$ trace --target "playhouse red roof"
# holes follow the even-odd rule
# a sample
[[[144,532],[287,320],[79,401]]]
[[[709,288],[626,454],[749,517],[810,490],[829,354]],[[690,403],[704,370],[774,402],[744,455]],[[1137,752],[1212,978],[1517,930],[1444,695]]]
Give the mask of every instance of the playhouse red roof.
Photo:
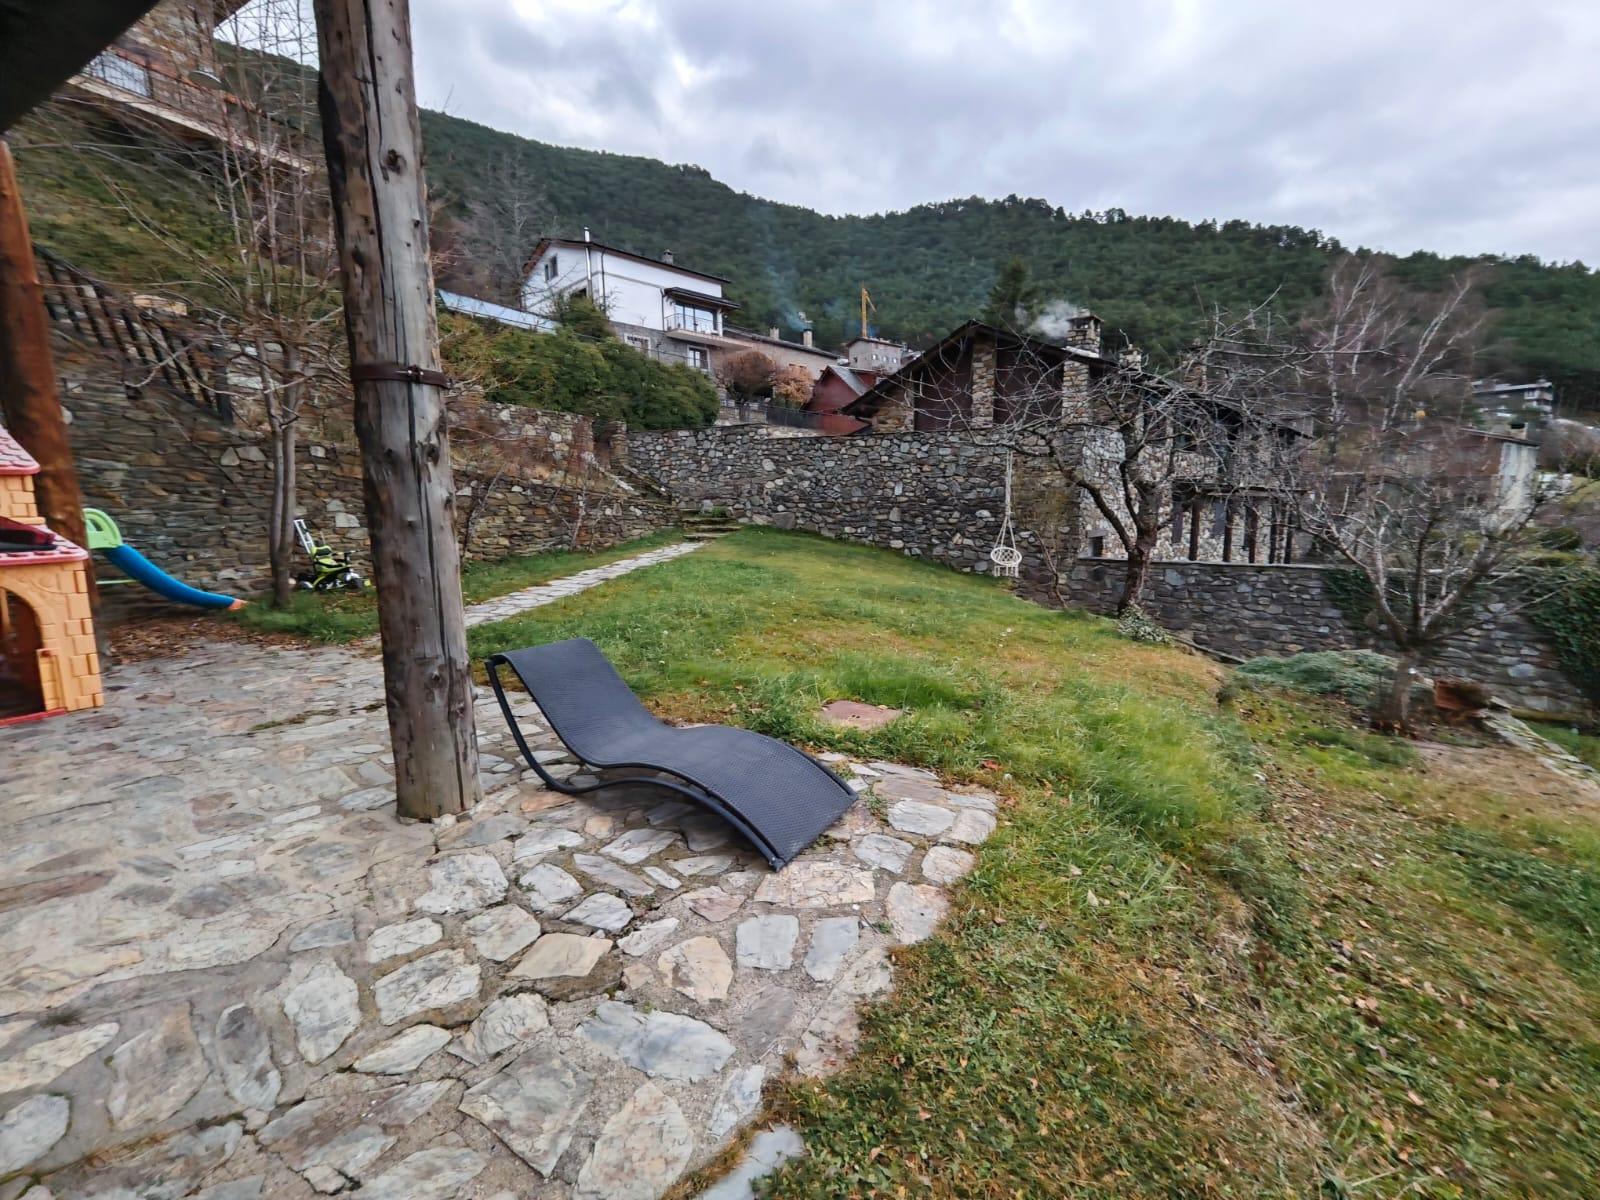
[[[9,434],[4,428],[0,426],[0,476],[37,474],[39,470],[39,464]]]
[[[17,553],[0,553],[0,570],[10,567],[45,565],[87,560],[89,556],[87,551],[64,538],[57,536],[55,546],[48,550]]]

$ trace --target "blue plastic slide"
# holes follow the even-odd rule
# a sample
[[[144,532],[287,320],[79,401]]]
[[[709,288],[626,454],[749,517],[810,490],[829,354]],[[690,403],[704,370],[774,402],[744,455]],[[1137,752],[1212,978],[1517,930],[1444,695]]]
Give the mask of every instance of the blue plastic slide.
[[[125,544],[100,551],[110,562],[126,574],[167,599],[204,608],[233,608],[241,606],[242,602],[233,597],[194,588],[170,576],[129,545]]]
[[[230,596],[204,591],[185,584],[171,576],[124,542],[114,521],[101,510],[85,508],[84,513],[91,548],[99,552],[123,573],[167,599],[203,608],[236,609],[244,607],[247,602]]]

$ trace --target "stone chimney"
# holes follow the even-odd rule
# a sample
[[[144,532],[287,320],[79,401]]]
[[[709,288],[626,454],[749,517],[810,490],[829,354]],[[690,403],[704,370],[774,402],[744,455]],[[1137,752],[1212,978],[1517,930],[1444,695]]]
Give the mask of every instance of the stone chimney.
[[[972,351],[970,392],[971,396],[970,423],[973,428],[986,428],[994,426],[996,393],[996,343],[994,335],[986,331],[981,331],[974,336]]]
[[[1080,316],[1072,318],[1065,340],[1067,345],[1099,355],[1101,351],[1102,322],[1099,318],[1088,312]]]
[[[768,332],[768,336],[773,340],[780,340],[780,329],[776,326],[770,326]]]
[[[1205,393],[1209,388],[1208,349],[1206,343],[1196,340],[1189,345],[1183,362],[1182,381],[1185,386],[1197,392]]]
[[[808,328],[802,331],[802,344],[808,348],[813,348],[814,344],[814,335],[811,329]]]
[[[667,249],[662,252],[661,261],[668,266],[674,264],[674,255],[672,249]]]

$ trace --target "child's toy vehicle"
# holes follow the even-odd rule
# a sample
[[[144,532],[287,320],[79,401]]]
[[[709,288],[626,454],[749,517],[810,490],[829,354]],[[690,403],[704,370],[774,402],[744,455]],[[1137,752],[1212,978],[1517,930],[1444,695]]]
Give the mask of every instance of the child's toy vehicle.
[[[315,539],[303,519],[295,519],[294,528],[301,545],[311,561],[311,570],[302,572],[296,576],[296,587],[301,590],[330,591],[342,590],[359,591],[365,587],[366,582],[363,576],[353,568],[348,554],[337,552],[330,546]]]

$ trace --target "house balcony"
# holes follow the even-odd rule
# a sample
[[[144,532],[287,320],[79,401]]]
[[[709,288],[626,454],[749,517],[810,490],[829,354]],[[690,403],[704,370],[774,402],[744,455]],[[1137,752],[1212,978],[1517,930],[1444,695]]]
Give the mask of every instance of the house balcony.
[[[210,143],[222,143],[238,151],[269,158],[285,166],[305,171],[316,169],[316,147],[301,132],[269,116],[262,109],[216,85],[193,81],[160,64],[115,47],[104,50],[67,86],[81,98],[91,98],[145,118],[180,136],[201,138]]]
[[[665,331],[673,336],[715,345],[729,344],[719,327],[719,323],[714,317],[669,313],[664,320]]]

